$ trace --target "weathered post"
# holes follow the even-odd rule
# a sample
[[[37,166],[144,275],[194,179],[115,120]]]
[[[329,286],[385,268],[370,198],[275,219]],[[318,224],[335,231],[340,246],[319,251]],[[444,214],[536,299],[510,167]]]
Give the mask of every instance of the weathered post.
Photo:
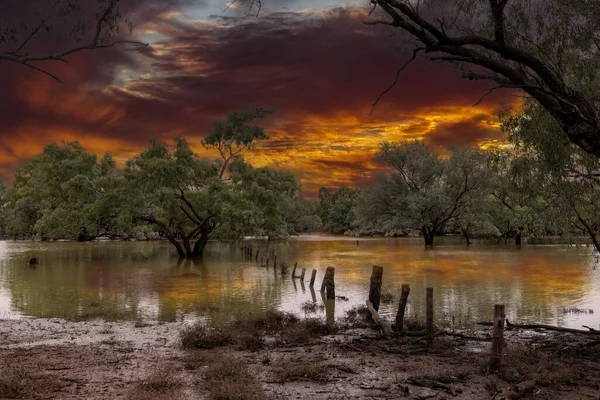
[[[256,252],[255,261],[256,262],[258,263],[259,253],[258,249]]]
[[[278,257],[274,256],[274,261],[273,263],[275,269],[277,266],[277,258]]]
[[[426,290],[426,331],[427,343],[430,347],[433,343],[433,338],[434,334],[433,329],[433,288],[428,287]]]
[[[302,270],[301,274],[299,278],[300,278],[303,283],[304,281],[305,276],[306,268],[302,268]]]
[[[266,266],[268,269],[269,265],[269,259],[267,256],[266,261]]]
[[[383,270],[383,266],[373,266],[372,273],[370,281],[369,298],[368,298],[376,312],[379,310],[381,291]]]
[[[335,267],[327,267],[324,278],[322,283],[321,290],[322,293],[326,291],[326,299],[335,299],[335,285],[334,281]]]
[[[501,364],[501,360],[503,349],[504,342],[503,337],[504,326],[505,320],[505,309],[504,305],[495,305],[494,308],[493,334],[492,341],[491,353],[490,372],[496,372],[499,368]]]
[[[253,255],[253,248],[251,247],[249,247],[249,259],[251,262]]]
[[[316,277],[317,270],[315,269],[312,270],[312,272],[309,287],[312,288],[314,287],[314,284]]]
[[[410,291],[410,286],[407,284],[402,284],[401,291],[401,295],[399,303],[399,308],[398,308],[394,327],[396,331],[404,331],[404,320],[405,312],[407,301]]]
[[[292,272],[291,277],[292,275],[292,279],[296,278],[295,274],[297,267],[297,262],[295,262]]]

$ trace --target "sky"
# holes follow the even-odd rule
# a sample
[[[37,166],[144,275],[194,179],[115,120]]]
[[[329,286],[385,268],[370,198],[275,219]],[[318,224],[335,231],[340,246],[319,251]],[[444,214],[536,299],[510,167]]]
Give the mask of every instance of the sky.
[[[367,185],[387,169],[374,157],[380,142],[420,139],[439,150],[451,145],[489,147],[504,140],[495,115],[515,102],[515,97],[499,92],[487,97],[481,104],[474,106],[493,84],[463,80],[460,72],[447,65],[434,65],[419,59],[401,73],[397,84],[380,102],[370,115],[371,104],[394,79],[397,70],[410,57],[411,51],[399,33],[389,27],[364,25],[369,9],[367,1],[321,0],[266,0],[259,16],[244,16],[234,7],[225,11],[226,0],[122,0],[124,14],[134,23],[134,31],[125,38],[149,42],[149,46],[124,45],[71,55],[68,64],[48,62],[40,65],[61,77],[63,84],[23,66],[0,62],[0,179],[9,184],[16,168],[41,151],[51,141],[79,141],[85,149],[100,155],[109,152],[121,163],[143,149],[151,137],[170,142],[174,136],[184,136],[200,155],[209,156],[199,143],[210,130],[211,121],[224,118],[228,112],[250,107],[262,107],[274,110],[275,114],[262,123],[270,138],[246,154],[246,159],[258,167],[267,166],[291,171],[298,178],[306,195],[312,197],[320,187]]]

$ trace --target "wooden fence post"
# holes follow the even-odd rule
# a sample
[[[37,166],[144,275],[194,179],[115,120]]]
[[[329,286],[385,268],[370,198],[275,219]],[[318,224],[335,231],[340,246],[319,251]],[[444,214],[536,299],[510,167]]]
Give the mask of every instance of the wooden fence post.
[[[326,295],[327,299],[335,299],[335,281],[334,283],[335,267],[328,267],[326,271],[325,276],[322,283],[321,292],[326,291]]]
[[[303,283],[304,281],[305,276],[306,268],[302,268],[302,272],[301,273],[300,278],[302,281]]]
[[[274,256],[274,260],[273,265],[275,269],[277,266],[277,258],[278,257]]]
[[[427,343],[430,347],[433,343],[433,338],[434,334],[433,329],[433,288],[428,287],[426,290],[426,329]]]
[[[383,270],[383,266],[373,266],[372,273],[370,281],[369,298],[368,298],[376,312],[379,311],[382,281]]]
[[[309,287],[312,288],[314,287],[314,284],[316,277],[317,270],[315,269],[312,270],[312,272]]]
[[[297,262],[295,262],[292,272],[293,273],[291,275],[293,279],[296,278],[295,274],[297,267]]]
[[[402,284],[401,291],[401,295],[399,303],[399,309],[398,307],[395,323],[395,331],[404,331],[404,319],[406,306],[410,291],[410,286],[407,284]]]
[[[490,371],[495,373],[499,368],[501,364],[502,353],[504,344],[503,335],[505,320],[505,309],[504,305],[495,305],[494,308],[493,333],[491,350],[491,354]]]

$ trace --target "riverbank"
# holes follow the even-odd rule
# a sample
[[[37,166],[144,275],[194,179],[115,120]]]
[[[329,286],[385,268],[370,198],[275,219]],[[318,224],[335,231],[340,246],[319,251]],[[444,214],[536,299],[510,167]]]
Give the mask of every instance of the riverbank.
[[[500,372],[494,375],[488,373],[490,331],[484,328],[473,332],[456,332],[459,336],[440,334],[430,349],[413,337],[384,338],[373,328],[346,325],[338,330],[322,329],[323,324],[315,320],[291,322],[279,331],[267,329],[264,337],[257,338],[250,332],[238,330],[235,340],[207,341],[206,331],[199,331],[193,343],[205,349],[182,349],[180,332],[189,325],[182,323],[103,322],[99,321],[73,322],[56,319],[15,319],[0,321],[0,398],[112,399],[116,398],[139,399],[375,399],[405,398],[410,399],[598,399],[600,347],[593,336],[515,330],[506,332],[506,352]]]

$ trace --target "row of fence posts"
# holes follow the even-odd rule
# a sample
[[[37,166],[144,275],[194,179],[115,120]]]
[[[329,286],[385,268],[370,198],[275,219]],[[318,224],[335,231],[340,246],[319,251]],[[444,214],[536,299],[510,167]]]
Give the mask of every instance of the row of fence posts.
[[[505,320],[505,305],[495,305],[494,312],[490,367],[491,372],[497,371],[501,364],[501,359],[504,348],[504,340],[503,336]],[[393,327],[381,320],[376,321],[386,334],[397,332],[404,332],[404,317],[410,291],[410,286],[402,283],[400,299]],[[375,309],[375,315],[378,315],[381,298],[381,290],[383,279],[383,266],[373,266],[370,283],[367,305]],[[328,311],[334,312],[335,292],[335,267],[327,267],[320,289],[321,294]],[[426,287],[426,311],[425,338],[428,346],[432,345],[435,334],[433,322],[434,318],[433,305],[433,287]],[[254,261],[258,263],[260,258],[260,265],[268,268],[271,260],[275,271],[277,267],[277,258],[273,250],[261,254],[258,250],[254,252],[251,246],[242,246],[240,250],[246,260],[252,261],[254,253]],[[296,261],[291,274],[292,279],[300,279],[303,288],[306,268],[302,268],[300,275],[296,275],[298,264]],[[315,302],[314,287],[317,271],[316,269],[312,269],[309,286]],[[281,265],[281,274],[288,274],[287,265],[284,261]],[[333,323],[334,315],[327,315],[328,323]],[[373,318],[370,313],[368,318]]]

